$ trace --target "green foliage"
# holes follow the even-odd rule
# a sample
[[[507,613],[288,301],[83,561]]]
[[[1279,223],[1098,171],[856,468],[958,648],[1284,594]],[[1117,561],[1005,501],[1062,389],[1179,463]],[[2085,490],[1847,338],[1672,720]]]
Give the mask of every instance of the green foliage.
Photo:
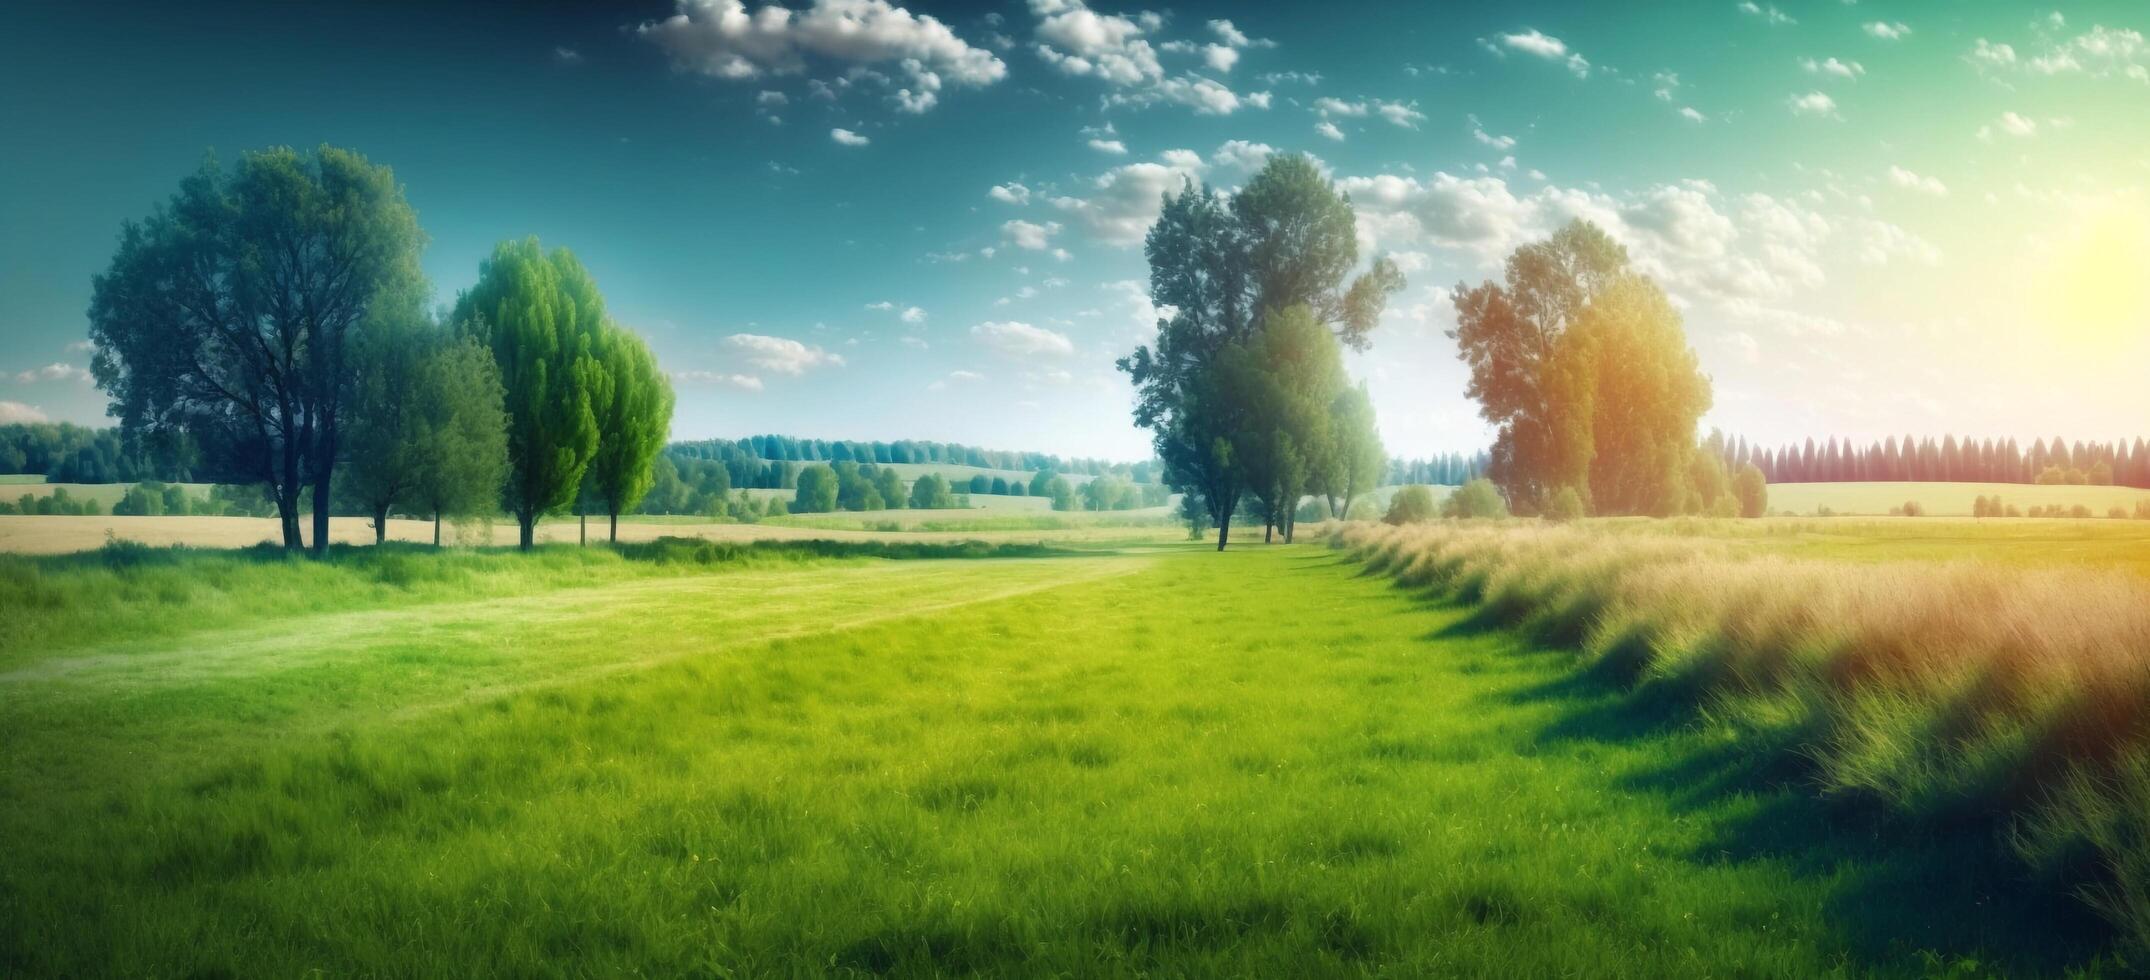
[[[497,512],[509,465],[507,445],[508,422],[498,364],[493,355],[476,337],[445,339],[420,366],[412,399],[416,423],[413,430],[417,466],[406,498],[417,511],[434,519],[437,544],[440,521],[489,517]]]
[[[635,510],[654,481],[653,463],[666,443],[674,406],[674,395],[669,380],[642,338],[618,326],[609,324],[600,332],[596,374],[591,377],[591,410],[597,426],[597,445],[584,478],[611,521],[611,539],[617,542],[617,516]]]
[[[1733,491],[1737,498],[1739,516],[1743,518],[1758,518],[1766,516],[1768,511],[1768,494],[1767,481],[1761,470],[1751,462],[1741,465],[1733,480]]]
[[[261,483],[272,488],[287,548],[299,547],[298,496],[303,485],[313,487],[315,548],[325,549],[331,476],[343,452],[343,407],[352,377],[351,337],[378,305],[402,303],[425,293],[417,257],[425,239],[391,172],[349,151],[323,146],[307,154],[281,147],[246,153],[231,172],[208,162],[148,219],[123,225],[118,250],[106,271],[94,278],[89,315],[93,373],[127,432],[155,441],[181,437],[200,449],[203,474],[221,482]]]
[[[1044,489],[1044,495],[1051,497],[1051,509],[1057,511],[1073,511],[1077,509],[1077,499],[1072,484],[1066,479],[1056,475],[1049,480]]]
[[[1556,522],[1568,522],[1582,519],[1589,515],[1581,496],[1573,487],[1561,487],[1549,500],[1542,515],[1545,519]]]
[[[1443,517],[1462,519],[1508,517],[1510,511],[1498,488],[1490,479],[1478,478],[1467,482],[1442,502],[1441,513]]]
[[[584,267],[565,248],[546,253],[535,237],[500,243],[481,267],[477,284],[459,296],[453,317],[460,329],[484,343],[492,352],[499,371],[506,409],[508,474],[505,484],[506,508],[518,518],[523,548],[532,546],[537,519],[572,502],[598,446],[599,430],[591,395],[604,376],[598,358],[607,321],[601,296]]]
[[[954,498],[950,492],[948,482],[938,474],[926,474],[913,482],[910,492],[909,506],[914,509],[949,509],[955,506]]]
[[[790,513],[799,514],[826,513],[836,510],[838,491],[838,480],[836,472],[828,465],[816,464],[805,468],[798,474],[795,498],[789,509]]]
[[[892,468],[878,467],[873,477],[874,488],[885,509],[903,509],[906,505],[907,496],[902,479]]]
[[[1391,525],[1415,524],[1433,520],[1440,513],[1429,489],[1421,485],[1411,485],[1401,489],[1391,498],[1389,506],[1382,520]]]

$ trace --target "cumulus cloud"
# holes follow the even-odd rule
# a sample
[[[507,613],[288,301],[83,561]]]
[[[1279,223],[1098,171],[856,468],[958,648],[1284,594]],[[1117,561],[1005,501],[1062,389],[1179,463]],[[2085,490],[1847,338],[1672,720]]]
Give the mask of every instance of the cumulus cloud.
[[[1271,145],[1240,140],[1230,140],[1220,146],[1211,156],[1211,161],[1216,167],[1250,173],[1259,169],[1276,150]]]
[[[1314,128],[1317,133],[1331,140],[1338,141],[1346,140],[1345,134],[1332,122],[1325,119],[1316,124]]]
[[[759,392],[765,389],[761,379],[756,376],[703,370],[671,371],[671,377],[677,382],[685,384],[704,384],[731,388],[743,391]]]
[[[1898,40],[1908,35],[1912,32],[1910,27],[1901,22],[1872,21],[1864,24],[1862,29],[1868,35],[1878,39],[1891,41]]]
[[[1050,238],[1062,230],[1062,226],[1057,222],[1036,223],[1022,220],[1011,220],[1003,223],[1002,228],[1005,239],[1018,247],[1028,250],[1044,250],[1050,248]]]
[[[1041,59],[1066,75],[1099,79],[1115,88],[1106,101],[1121,105],[1147,105],[1161,102],[1185,105],[1200,114],[1231,114],[1246,101],[1221,82],[1189,72],[1170,76],[1159,59],[1159,47],[1151,43],[1150,36],[1164,26],[1164,16],[1147,10],[1131,16],[1098,13],[1081,0],[1031,0],[1030,7],[1037,19],[1034,49]],[[1229,40],[1203,48],[1206,66],[1222,73],[1237,63],[1240,48],[1257,44],[1223,21],[1224,28],[1217,34],[1246,42],[1236,46]],[[1191,42],[1171,42],[1175,50],[1195,50]]]
[[[750,11],[743,0],[676,0],[673,16],[636,25],[633,32],[665,49],[677,68],[727,80],[752,80],[769,76],[814,75],[818,93],[864,78],[881,79],[899,110],[919,113],[934,106],[944,82],[973,87],[993,84],[1006,76],[1006,65],[989,51],[968,44],[934,16],[916,14],[884,0],[816,0],[798,10],[771,3]]]
[[[0,400],[0,424],[42,423],[50,421],[49,417],[38,407],[10,400]]]
[[[1759,5],[1751,0],[1745,0],[1737,5],[1740,11],[1758,18],[1765,24],[1772,27],[1779,26],[1788,26],[1796,24],[1796,20],[1773,5]]]
[[[1863,65],[1856,61],[1843,61],[1833,57],[1819,60],[1810,57],[1801,59],[1799,62],[1806,73],[1849,80],[1854,80],[1865,73]]]
[[[1028,187],[1018,182],[1009,182],[1004,184],[994,186],[989,190],[988,195],[995,200],[1014,205],[1026,205],[1030,200],[1031,192]]]
[[[1472,129],[1473,138],[1478,142],[1498,151],[1505,152],[1511,149],[1516,145],[1516,140],[1512,136],[1491,134],[1486,131],[1475,115],[1466,117]]]
[[[2095,77],[2121,77],[2140,83],[2150,82],[2150,44],[2139,31],[2094,25],[2089,31],[2067,37],[2052,37],[2025,47],[2020,55],[2016,47],[1979,38],[1964,58],[1982,71],[2020,70],[2041,75],[2079,74]],[[2064,26],[2064,20],[2049,20],[2046,25],[2055,31]]]
[[[1703,113],[1690,106],[1680,108],[1679,113],[1682,117],[1698,123],[1705,122],[1706,118]]]
[[[864,146],[870,144],[870,139],[865,136],[844,128],[832,128],[831,137],[836,143],[847,146]]]
[[[1087,144],[1091,149],[1113,155],[1124,155],[1128,152],[1125,144],[1119,140],[1110,140],[1091,138]]]
[[[1948,190],[1944,183],[1938,179],[1930,176],[1923,176],[1898,166],[1891,165],[1888,172],[1889,180],[1896,186],[1932,196],[1947,196]]]
[[[1199,154],[1192,150],[1178,149],[1161,154],[1158,162],[1138,162],[1117,167],[1092,180],[1086,197],[1069,195],[1053,198],[1052,205],[1078,222],[1091,238],[1109,246],[1126,247],[1140,244],[1160,212],[1163,194],[1178,192],[1186,180],[1200,180],[1207,168]]]
[[[1977,134],[1979,139],[1989,141],[1997,134],[2020,138],[2027,138],[2036,134],[2038,125],[2036,121],[2012,111],[2004,111],[1995,123],[1981,126]]]
[[[1587,78],[1591,68],[1590,62],[1578,53],[1570,50],[1567,44],[1560,39],[1543,33],[1533,27],[1523,32],[1497,35],[1498,46],[1488,45],[1496,54],[1503,48],[1519,51],[1541,58],[1562,63],[1576,78]]]
[[[828,366],[842,366],[845,362],[841,356],[795,340],[771,336],[741,333],[726,337],[725,344],[744,357],[749,364],[766,371],[793,376],[801,375],[810,370]]]
[[[916,324],[923,323],[927,318],[926,311],[916,306],[910,306],[901,311],[898,318],[903,322],[909,324]]]
[[[1836,116],[1837,106],[1833,98],[1823,92],[1816,91],[1792,96],[1788,99],[1789,110],[1796,115],[1830,117]]]
[[[56,362],[48,365],[19,372],[14,375],[16,383],[27,384],[44,381],[76,381],[87,384],[94,380],[87,369],[74,365]]]
[[[1067,336],[1052,330],[1017,321],[990,321],[980,323],[971,327],[971,335],[982,344],[998,352],[1015,357],[1048,356],[1062,356],[1074,353],[1073,344]]]

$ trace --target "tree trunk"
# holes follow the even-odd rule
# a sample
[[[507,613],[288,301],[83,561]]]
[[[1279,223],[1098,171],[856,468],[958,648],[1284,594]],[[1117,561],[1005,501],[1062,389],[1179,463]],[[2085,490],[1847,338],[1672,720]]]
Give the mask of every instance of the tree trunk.
[[[276,503],[281,533],[285,549],[292,551],[303,550],[304,544],[301,538],[297,514],[297,497],[295,491],[278,490],[276,494]]]
[[[520,549],[524,551],[531,550],[534,544],[534,526],[536,518],[535,512],[519,511],[517,515],[520,531]]]
[[[578,510],[578,545],[586,547],[587,541],[587,516]]]
[[[1221,552],[1225,550],[1228,541],[1231,517],[1230,513],[1226,513],[1218,523],[1218,536],[1217,551]]]
[[[385,542],[385,525],[388,518],[388,508],[384,505],[376,507],[374,517],[374,528],[376,532],[376,545],[379,546]]]
[[[437,508],[433,515],[433,544],[436,549],[439,549],[441,545],[441,516]]]
[[[617,544],[617,534],[618,514],[612,511],[609,515],[609,537],[611,543]]]
[[[326,556],[329,542],[330,494],[330,480],[326,474],[315,480],[313,498],[313,552],[317,557]]]
[[[1265,544],[1273,543],[1274,532],[1276,524],[1275,520],[1272,518],[1265,521],[1264,540]]]

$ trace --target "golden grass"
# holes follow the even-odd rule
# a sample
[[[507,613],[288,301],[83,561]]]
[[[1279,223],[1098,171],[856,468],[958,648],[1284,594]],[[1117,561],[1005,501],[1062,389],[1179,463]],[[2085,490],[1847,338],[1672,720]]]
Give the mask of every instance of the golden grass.
[[[1626,684],[1685,697],[1748,731],[1757,749],[1804,761],[1823,793],[1916,821],[1987,823],[2036,867],[2086,897],[2141,951],[2150,947],[2150,796],[2150,581],[2107,570],[2021,567],[1991,562],[1857,562],[1790,558],[1749,548],[1738,538],[1639,532],[1614,526],[1444,522],[1400,528],[1354,524],[1335,532],[1334,541],[1398,580],[1478,604],[1485,620],[1579,648],[1590,666]]]

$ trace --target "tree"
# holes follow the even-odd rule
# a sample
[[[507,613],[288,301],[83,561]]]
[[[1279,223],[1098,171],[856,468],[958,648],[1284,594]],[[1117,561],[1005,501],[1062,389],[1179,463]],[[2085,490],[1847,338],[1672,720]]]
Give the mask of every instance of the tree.
[[[1382,520],[1390,525],[1399,525],[1429,521],[1436,516],[1436,506],[1429,489],[1421,485],[1410,485],[1402,488],[1394,495]]]
[[[901,509],[905,507],[906,496],[903,481],[893,468],[885,466],[878,468],[873,478],[874,487],[885,509]]]
[[[1746,463],[1741,466],[1733,478],[1733,488],[1738,500],[1740,516],[1744,518],[1760,518],[1767,514],[1767,481],[1761,470],[1752,463]]]
[[[937,473],[928,473],[913,482],[910,493],[909,506],[914,509],[952,509],[955,503],[947,481]]]
[[[1560,486],[1584,487],[1591,455],[1577,394],[1584,389],[1584,365],[1560,343],[1571,325],[1597,294],[1627,273],[1627,251],[1593,224],[1576,220],[1545,241],[1523,245],[1507,260],[1504,284],[1458,285],[1454,294],[1458,326],[1449,332],[1472,375],[1465,393],[1479,403],[1482,418],[1499,428],[1492,451],[1491,476],[1519,506],[1534,512]]]
[[[826,513],[835,510],[837,501],[837,474],[829,465],[817,464],[804,468],[798,475],[795,499],[789,511],[793,513]]]
[[[417,437],[420,403],[415,397],[422,368],[440,346],[437,330],[414,302],[375,310],[355,333],[350,358],[352,377],[347,409],[345,444],[351,457],[343,473],[344,492],[371,518],[378,544],[385,541],[386,524],[391,508],[407,499],[416,488],[425,447]]]
[[[1297,307],[1356,349],[1363,349],[1388,294],[1402,287],[1402,276],[1383,258],[1347,287],[1342,279],[1358,261],[1353,214],[1347,199],[1304,157],[1279,153],[1227,203],[1209,187],[1188,181],[1177,195],[1167,194],[1159,218],[1145,237],[1152,303],[1173,313],[1160,323],[1156,340],[1117,362],[1136,387],[1135,423],[1151,430],[1165,483],[1208,506],[1221,550],[1228,544],[1231,520],[1254,477],[1240,453],[1243,444],[1261,446],[1269,465],[1306,457],[1305,432],[1249,431],[1251,408],[1233,388],[1250,380],[1242,369],[1235,378],[1219,377],[1226,351],[1252,342],[1266,313]],[[1264,490],[1274,498],[1284,488],[1272,477],[1293,467],[1270,465]]]
[[[1051,498],[1051,509],[1057,511],[1072,511],[1077,509],[1075,492],[1071,483],[1063,477],[1053,476],[1046,488],[1046,495]]]
[[[1490,479],[1478,478],[1466,482],[1442,502],[1441,510],[1444,517],[1463,519],[1507,517],[1510,509],[1495,484]]]
[[[591,387],[592,412],[597,425],[598,441],[585,478],[597,502],[606,510],[610,540],[617,543],[618,514],[632,511],[653,483],[653,462],[664,447],[674,406],[674,395],[669,382],[642,338],[617,326],[607,326],[601,335],[598,365]]]
[[[478,283],[459,297],[453,317],[462,330],[484,342],[494,354],[505,396],[509,469],[505,493],[507,507],[518,519],[522,549],[533,547],[536,521],[573,500],[598,445],[599,432],[590,390],[601,369],[595,355],[606,323],[603,302],[595,284],[581,264],[565,248],[546,253],[535,237],[500,243],[480,268]]]
[[[1310,309],[1302,305],[1271,312],[1264,320],[1262,329],[1249,343],[1228,348],[1220,362],[1226,395],[1243,405],[1241,422],[1231,444],[1248,490],[1259,503],[1266,535],[1280,529],[1291,542],[1298,503],[1307,490],[1319,462],[1331,454],[1331,409],[1345,382],[1336,338],[1316,320]]]
[[[89,316],[93,375],[125,430],[151,438],[182,436],[198,447],[206,480],[265,485],[275,501],[286,549],[303,547],[297,518],[301,488],[312,486],[314,550],[327,551],[332,476],[341,452],[350,335],[379,302],[424,294],[417,258],[425,239],[390,170],[349,151],[323,145],[308,154],[281,147],[245,154],[230,172],[209,161],[145,221],[124,224],[119,248],[107,270],[93,279]]]
[[[434,546],[441,545],[441,520],[497,515],[501,491],[508,474],[508,421],[504,406],[504,391],[494,354],[474,337],[445,337],[420,367],[411,397],[416,421],[411,430],[417,464],[406,498],[418,512],[432,517]]]

